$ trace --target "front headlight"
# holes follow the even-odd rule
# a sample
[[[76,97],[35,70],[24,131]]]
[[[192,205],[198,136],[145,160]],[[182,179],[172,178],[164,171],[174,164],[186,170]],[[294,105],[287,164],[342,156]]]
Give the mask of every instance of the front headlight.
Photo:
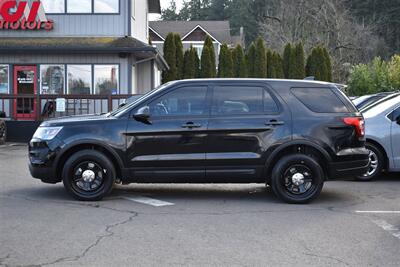
[[[46,141],[52,140],[62,129],[64,127],[39,127],[33,136],[34,139],[40,139]]]

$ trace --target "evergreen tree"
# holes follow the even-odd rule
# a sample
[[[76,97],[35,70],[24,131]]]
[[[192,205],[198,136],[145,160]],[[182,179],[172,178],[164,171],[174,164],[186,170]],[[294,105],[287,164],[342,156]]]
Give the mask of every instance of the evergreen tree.
[[[265,45],[264,40],[260,37],[259,37],[256,42],[255,64],[254,68],[255,76],[255,77],[260,78],[265,78],[267,74],[267,58]]]
[[[247,67],[246,60],[245,58],[243,49],[241,45],[239,43],[234,50],[233,55],[233,73],[234,77],[239,78],[246,78],[247,76]]]
[[[214,70],[215,63],[215,61],[213,65],[213,57],[214,59],[212,52],[208,46],[204,46],[201,58],[201,62],[200,75],[201,78],[214,78],[215,76],[215,68]]]
[[[191,54],[191,56],[194,62],[195,74],[194,78],[199,78],[201,77],[200,68],[200,61],[199,56],[197,52],[197,50],[192,47],[190,52]]]
[[[282,58],[279,53],[275,52],[273,53],[274,63],[275,78],[279,78],[283,79],[284,77],[283,62]]]
[[[295,62],[293,70],[293,77],[290,78],[299,79],[304,79],[305,77],[305,61],[303,44],[300,42],[298,43],[297,43],[294,49],[295,49]]]
[[[254,78],[256,77],[255,68],[256,47],[254,43],[252,43],[249,48],[247,52],[246,58],[248,69],[248,77],[253,78]]]
[[[232,56],[231,52],[228,47],[227,44],[223,44],[221,48],[219,56],[218,73],[218,77],[224,78],[228,78],[233,77],[233,67]]]
[[[177,74],[176,79],[178,79],[178,80],[183,78],[183,67],[184,61],[183,63],[184,57],[183,46],[180,35],[176,33],[174,35],[174,39],[176,50],[176,64]]]
[[[272,73],[273,68],[274,64],[273,51],[269,49],[267,49],[267,57],[266,55],[267,59],[267,77],[269,78],[273,78]]]
[[[176,50],[174,34],[170,32],[167,36],[164,43],[164,50],[163,48],[164,53],[164,57],[169,66],[168,70],[163,71],[162,76],[162,83],[166,83],[170,81],[176,80],[177,75],[176,60]]]
[[[284,77],[288,79],[288,78],[292,78],[290,76],[291,61],[292,53],[292,46],[289,42],[285,47],[284,49],[283,58],[283,63]]]
[[[306,69],[307,76],[314,76],[315,80],[324,81],[328,81],[329,77],[328,70],[328,68],[322,46],[318,46],[313,48],[307,60],[307,64]]]
[[[184,55],[184,59],[183,78],[186,79],[191,79],[196,78],[196,76],[198,72],[198,70],[196,70],[196,60],[197,54],[195,49],[191,46],[190,49],[186,50],[185,54]]]
[[[207,36],[204,43],[203,52],[205,47],[208,47],[210,51],[211,61],[213,73],[213,76],[211,77],[215,77],[216,75],[216,55],[214,45],[210,36]]]
[[[333,77],[332,70],[332,65],[330,56],[328,51],[326,47],[322,47],[322,50],[326,66],[327,70],[326,79],[326,81],[331,82],[333,81],[332,75]]]

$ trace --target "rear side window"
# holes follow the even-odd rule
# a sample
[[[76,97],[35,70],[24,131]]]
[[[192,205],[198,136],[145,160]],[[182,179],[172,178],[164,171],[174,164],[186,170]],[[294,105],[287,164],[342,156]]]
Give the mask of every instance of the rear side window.
[[[319,113],[345,113],[349,111],[345,104],[341,100],[330,88],[292,88],[292,93],[309,109],[314,112]]]
[[[212,115],[232,115],[249,114],[278,113],[278,107],[276,103],[270,94],[264,88],[260,87],[245,86],[241,87],[235,86],[218,86],[214,88],[214,93],[212,109]]]

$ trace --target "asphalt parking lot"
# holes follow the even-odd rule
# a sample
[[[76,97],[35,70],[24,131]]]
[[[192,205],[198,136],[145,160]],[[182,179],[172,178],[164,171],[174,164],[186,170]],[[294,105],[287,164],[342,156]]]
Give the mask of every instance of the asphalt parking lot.
[[[268,188],[258,184],[244,185],[141,185],[117,186],[112,195],[101,202],[78,202],[71,199],[64,190],[62,184],[48,186],[30,177],[27,167],[27,146],[0,146],[0,265],[5,266],[400,266],[400,174],[383,175],[378,181],[367,183],[348,181],[334,181],[326,183],[321,195],[316,201],[308,205],[290,205],[279,202]]]

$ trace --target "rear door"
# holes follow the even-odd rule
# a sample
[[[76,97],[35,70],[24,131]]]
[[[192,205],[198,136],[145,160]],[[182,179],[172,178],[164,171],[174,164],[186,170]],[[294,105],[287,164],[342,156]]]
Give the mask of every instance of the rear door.
[[[215,83],[212,89],[212,101],[211,114],[208,127],[206,162],[206,178],[208,182],[253,182],[258,181],[261,177],[262,171],[266,161],[265,155],[268,148],[284,135],[290,137],[291,133],[290,124],[290,113],[284,109],[282,103],[269,87],[262,83],[236,83]]]

